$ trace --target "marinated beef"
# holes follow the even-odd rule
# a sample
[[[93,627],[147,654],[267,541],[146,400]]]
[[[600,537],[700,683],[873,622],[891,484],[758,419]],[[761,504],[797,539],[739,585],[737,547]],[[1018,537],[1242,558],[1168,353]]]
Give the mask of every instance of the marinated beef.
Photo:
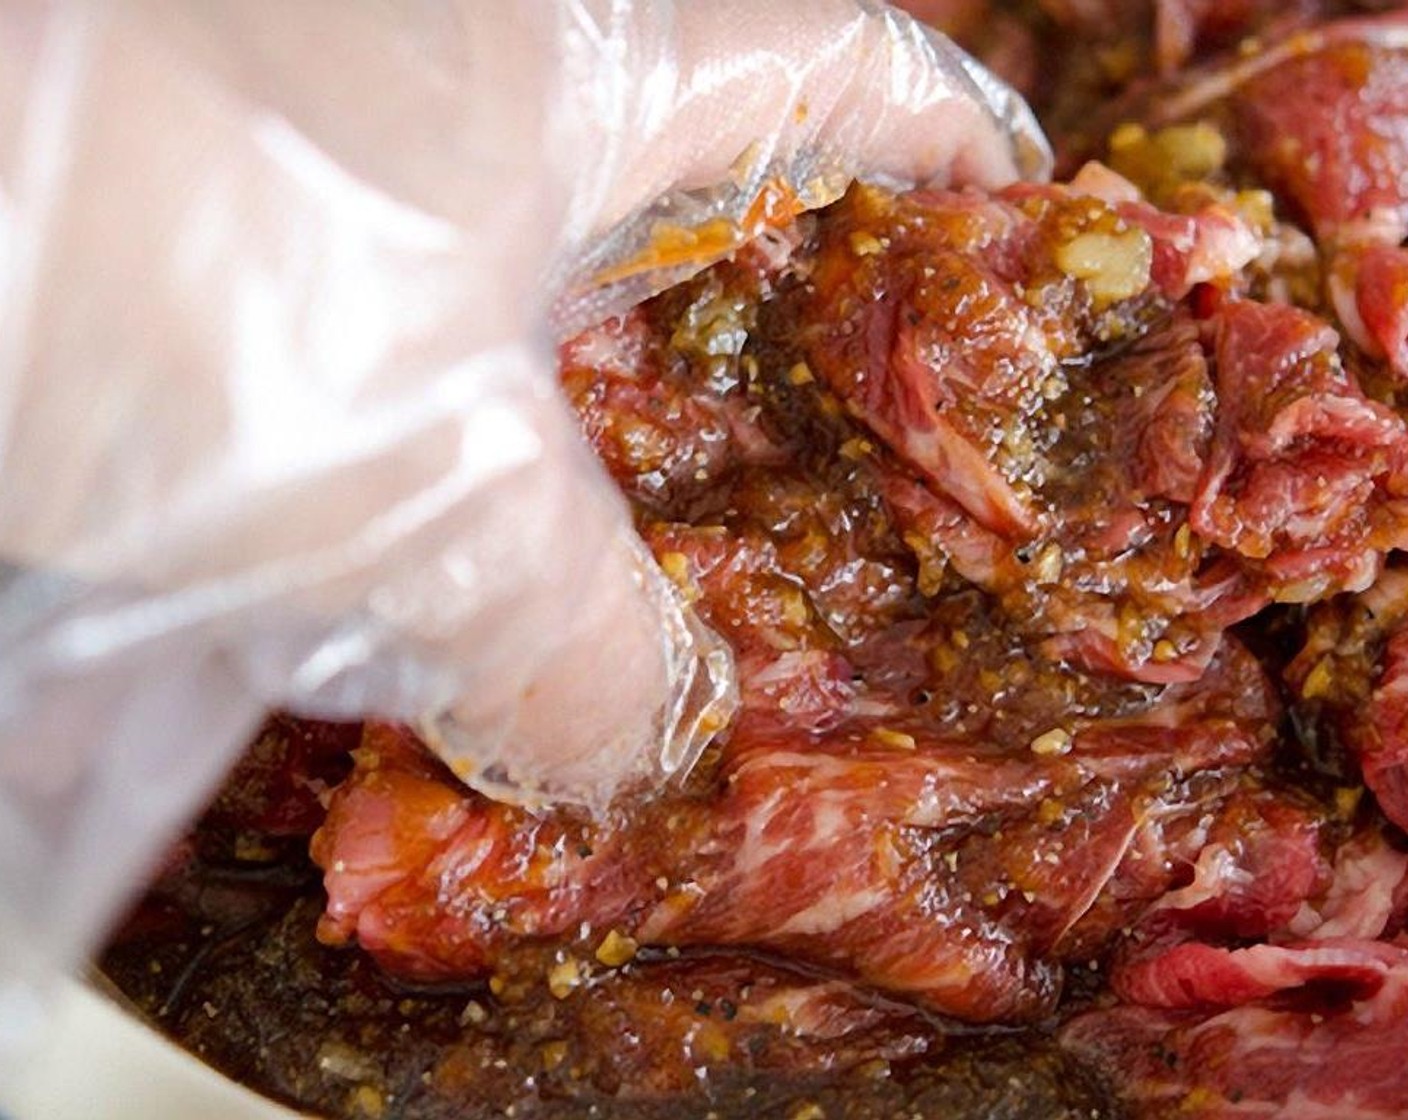
[[[1167,1010],[1128,1004],[1079,1016],[1062,1031],[1062,1042],[1069,1048],[1108,1069],[1119,1070],[1123,1091],[1141,1117],[1220,1120],[1238,1117],[1341,1117],[1351,1120],[1394,1120],[1404,1114],[1403,1054],[1408,1028],[1408,991],[1404,984],[1408,948],[1372,941],[1330,950],[1296,952],[1266,945],[1238,951],[1245,956],[1226,966],[1234,973],[1257,973],[1249,984],[1232,979],[1238,990],[1229,1010]],[[1299,987],[1320,967],[1329,990],[1300,1009],[1292,998],[1240,1002],[1242,996]]]
[[[1174,878],[1172,833],[1183,816],[1218,812],[1225,773],[1262,755],[1271,735],[1258,667],[1231,648],[1209,683],[1173,691],[1143,716],[1052,731],[1015,753],[984,742],[937,738],[920,723],[860,716],[822,733],[798,734],[777,712],[748,714],[733,736],[717,794],[638,805],[615,821],[541,818],[464,793],[394,729],[372,728],[358,755],[358,769],[335,797],[313,855],[328,872],[329,912],[321,931],[328,941],[356,940],[396,973],[418,979],[478,978],[524,939],[556,938],[587,958],[601,938],[625,936],[646,946],[738,946],[762,948],[912,1000],[929,1010],[970,1021],[1022,1021],[1050,1013],[1059,992],[1059,963],[1073,954],[1086,961]],[[1130,852],[1165,870],[1162,880],[1120,873]]]
[[[662,569],[733,648],[740,676],[741,714],[683,783],[595,818],[564,810],[533,814],[470,792],[406,728],[304,732],[278,722],[195,833],[110,961],[224,1066],[289,1099],[349,1117],[394,1104],[405,1114],[915,1116],[1396,1117],[1408,1112],[1408,576],[1391,555],[1408,544],[1408,15],[1398,5],[1302,0],[910,4],[1001,60],[1056,126],[1068,180],[989,193],[861,187],[693,279],[566,343],[561,380],[586,436],[633,508]],[[296,1000],[274,1000],[276,1029],[300,1039],[301,1063],[250,1059],[260,983],[278,980],[315,1002],[330,987],[328,1032]],[[191,943],[172,994],[151,978],[131,945]],[[226,882],[230,866],[257,867],[280,884],[257,905]],[[217,949],[188,930],[219,910]],[[327,893],[323,902],[302,860],[306,836]],[[239,1009],[228,1027],[203,1007]]]

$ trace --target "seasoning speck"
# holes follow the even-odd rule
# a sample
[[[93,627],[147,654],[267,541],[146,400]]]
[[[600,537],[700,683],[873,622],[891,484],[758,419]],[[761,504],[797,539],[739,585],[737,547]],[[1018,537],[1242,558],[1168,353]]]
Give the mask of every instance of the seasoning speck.
[[[1031,740],[1030,747],[1032,752],[1040,756],[1053,756],[1064,755],[1070,751],[1072,744],[1072,735],[1063,728],[1054,728]]]

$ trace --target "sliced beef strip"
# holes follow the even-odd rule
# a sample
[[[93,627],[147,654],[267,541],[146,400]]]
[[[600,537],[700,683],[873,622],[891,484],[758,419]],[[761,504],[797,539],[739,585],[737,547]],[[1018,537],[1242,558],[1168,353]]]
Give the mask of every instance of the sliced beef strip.
[[[1236,791],[1236,770],[1264,755],[1275,707],[1250,658],[1230,644],[1205,682],[1174,689],[1145,714],[1057,730],[1016,752],[973,741],[945,739],[900,718],[854,717],[820,735],[801,734],[779,712],[749,713],[737,729],[716,795],[670,799],[604,824],[560,814],[537,818],[466,793],[425,759],[417,744],[389,728],[374,728],[358,755],[358,771],[336,794],[313,852],[325,871],[330,900],[322,936],[337,943],[352,937],[396,973],[426,979],[481,976],[524,938],[571,941],[615,928],[646,944],[759,946],[903,996],[940,1013],[974,1021],[1027,1019],[1049,1012],[1058,993],[1063,940],[1079,922],[1082,955],[1124,925],[1174,882],[1172,851],[1149,851],[1155,880],[1112,886],[1132,849],[1177,837],[1193,859],[1176,819],[1213,812]],[[1107,886],[1126,906],[1100,903]]]
[[[1062,1030],[1061,1040],[1073,1053],[1114,1074],[1137,1115],[1148,1120],[1189,1117],[1204,1120],[1262,1117],[1298,1120],[1332,1116],[1368,1120],[1397,1120],[1408,1097],[1408,1068],[1402,1058],[1408,1039],[1408,947],[1373,941],[1329,949],[1292,949],[1263,946],[1221,954],[1195,971],[1194,988],[1217,982],[1224,996],[1233,990],[1267,996],[1220,1010],[1178,1010],[1125,1004],[1080,1015]],[[1267,993],[1301,986],[1317,973],[1330,990],[1297,1003]]]

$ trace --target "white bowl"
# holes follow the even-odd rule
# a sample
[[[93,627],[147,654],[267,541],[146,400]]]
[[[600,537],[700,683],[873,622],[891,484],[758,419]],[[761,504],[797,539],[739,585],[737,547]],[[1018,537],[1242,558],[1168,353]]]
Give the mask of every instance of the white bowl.
[[[185,1052],[92,987],[69,980],[59,990],[52,1033],[38,1054],[27,1061],[17,1083],[0,1085],[0,1116],[7,1120],[301,1120],[298,1115],[240,1087]]]

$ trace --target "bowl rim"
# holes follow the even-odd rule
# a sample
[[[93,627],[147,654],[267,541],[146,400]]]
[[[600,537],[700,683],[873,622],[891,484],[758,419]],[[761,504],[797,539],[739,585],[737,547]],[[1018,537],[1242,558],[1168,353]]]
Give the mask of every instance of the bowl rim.
[[[46,1033],[33,1054],[26,1057],[16,1083],[0,1087],[0,1120],[88,1120],[97,1115],[113,1120],[315,1120],[312,1114],[295,1112],[238,1084],[161,1034],[109,981],[94,971],[81,980],[65,976],[55,984]]]

